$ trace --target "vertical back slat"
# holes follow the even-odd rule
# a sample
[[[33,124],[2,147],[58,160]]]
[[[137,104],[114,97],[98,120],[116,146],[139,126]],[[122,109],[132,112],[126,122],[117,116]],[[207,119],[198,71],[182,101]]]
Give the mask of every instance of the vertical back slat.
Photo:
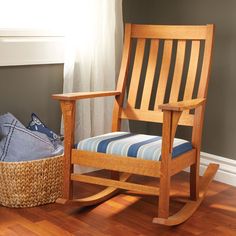
[[[191,51],[190,58],[189,66],[188,71],[185,88],[184,95],[184,100],[187,100],[192,99],[193,92],[196,78],[197,69],[199,57],[200,47],[200,41],[192,41]]]
[[[165,94],[168,78],[170,66],[172,52],[173,42],[172,40],[165,40],[164,45],[163,55],[162,62],[159,79],[158,85],[155,102],[154,110],[158,110],[158,105],[162,104],[164,100]]]
[[[159,44],[159,40],[151,40],[150,50],[149,55],[148,63],[146,75],[145,82],[143,90],[141,105],[141,109],[146,110],[148,110],[150,102],[152,89],[155,73],[157,59]]]
[[[186,42],[185,40],[180,40],[178,41],[177,50],[176,59],[174,71],[173,78],[170,95],[169,102],[174,102],[178,101],[179,93],[182,77],[184,61],[185,56]]]
[[[128,97],[128,102],[129,106],[134,107],[135,107],[136,100],[138,89],[142,67],[144,54],[145,46],[145,39],[138,39],[137,41],[136,50],[132,73],[131,80]]]
[[[214,29],[213,25],[208,25],[207,28],[207,32],[204,51],[203,63],[200,80],[197,97],[199,98],[203,98],[207,96],[208,87],[209,81],[209,77],[212,54],[213,42]]]

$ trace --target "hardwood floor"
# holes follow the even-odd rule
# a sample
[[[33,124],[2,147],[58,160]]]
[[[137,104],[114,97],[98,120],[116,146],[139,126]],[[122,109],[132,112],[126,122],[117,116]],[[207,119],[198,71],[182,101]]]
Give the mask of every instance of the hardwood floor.
[[[81,208],[73,204],[65,205],[51,204],[33,208],[15,209],[0,207],[0,236],[14,236],[18,235],[27,236],[40,235],[44,236],[65,235],[99,236],[110,235],[119,236],[123,235],[127,236],[138,235],[159,235],[170,236],[168,235],[182,236],[186,235],[191,236],[195,235],[202,236],[220,236],[224,235],[229,236],[236,236],[236,188],[231,186],[216,182],[211,184],[206,198],[198,210],[188,221],[181,225],[174,227],[168,227],[152,224],[152,218],[157,214],[157,198],[150,196],[141,196],[131,192],[127,193],[123,192],[106,202],[97,206]],[[172,213],[180,208],[183,204],[178,199],[178,194],[183,196],[188,194],[188,173],[182,173],[173,177],[172,184],[173,196],[171,202]],[[75,183],[75,196],[85,196],[89,193],[96,192],[100,187]],[[157,184],[153,179],[135,176],[132,180],[141,182],[145,181],[152,185]],[[101,175],[107,175],[103,171]]]

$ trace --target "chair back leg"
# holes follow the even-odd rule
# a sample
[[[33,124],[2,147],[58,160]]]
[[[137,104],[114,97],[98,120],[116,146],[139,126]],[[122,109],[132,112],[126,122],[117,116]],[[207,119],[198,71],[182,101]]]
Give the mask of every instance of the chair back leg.
[[[190,200],[192,200],[196,201],[198,199],[199,195],[199,172],[200,158],[200,154],[199,152],[196,156],[196,163],[190,166]]]

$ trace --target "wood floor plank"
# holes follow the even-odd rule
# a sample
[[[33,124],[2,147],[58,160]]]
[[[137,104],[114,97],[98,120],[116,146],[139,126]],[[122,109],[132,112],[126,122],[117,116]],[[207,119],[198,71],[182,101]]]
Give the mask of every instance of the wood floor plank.
[[[236,235],[236,203],[235,199],[236,193],[236,188],[225,184],[219,183],[214,181],[210,186],[207,196],[198,210],[188,221],[176,227],[168,227],[152,224],[152,218],[156,216],[158,207],[158,198],[153,196],[143,196],[133,192],[123,191],[118,195],[104,203],[96,206],[82,208],[75,204],[62,205],[58,204],[50,204],[38,207],[21,209],[15,209],[0,207],[0,236],[36,236],[40,235],[47,236],[73,235],[92,236],[104,236],[108,235],[115,236],[123,235],[130,236],[143,235],[154,236],[158,235],[173,236],[201,236],[206,235],[213,236],[223,235],[232,236]],[[176,196],[187,196],[189,192],[188,178],[188,174],[184,172],[173,177],[172,186],[172,192],[174,196],[171,199],[171,214],[177,211],[183,206],[184,202],[177,201]],[[102,189],[102,187],[87,184],[75,183],[75,196],[79,197],[94,193]],[[159,181],[154,178],[135,176],[130,179],[136,183],[147,183],[151,186],[159,186]],[[93,174],[96,176],[105,177],[108,173],[101,172]]]
[[[66,236],[70,236],[74,235],[72,234],[58,226],[47,220],[45,220],[35,223],[42,228],[46,228],[48,232],[50,232],[51,235],[56,235],[54,236],[61,235]]]
[[[28,229],[24,226],[22,225],[16,224],[9,227],[9,229],[13,231],[15,233],[19,235],[35,236],[39,236],[41,234],[37,234]]]
[[[5,230],[1,230],[0,236],[18,236],[19,234],[15,232],[11,231],[13,230],[7,229],[3,229]]]

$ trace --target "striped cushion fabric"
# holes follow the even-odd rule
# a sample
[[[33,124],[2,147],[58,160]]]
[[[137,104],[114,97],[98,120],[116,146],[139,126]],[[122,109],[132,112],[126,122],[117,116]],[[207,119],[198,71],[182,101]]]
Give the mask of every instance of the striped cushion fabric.
[[[76,146],[77,149],[95,152],[99,152],[109,154],[132,157],[148,160],[154,160],[159,161],[161,157],[161,151],[162,137],[149,135],[128,133],[129,132],[114,132],[82,140]],[[174,158],[181,154],[182,154],[192,149],[191,143],[185,140],[176,138],[175,137],[174,141],[172,157]]]

